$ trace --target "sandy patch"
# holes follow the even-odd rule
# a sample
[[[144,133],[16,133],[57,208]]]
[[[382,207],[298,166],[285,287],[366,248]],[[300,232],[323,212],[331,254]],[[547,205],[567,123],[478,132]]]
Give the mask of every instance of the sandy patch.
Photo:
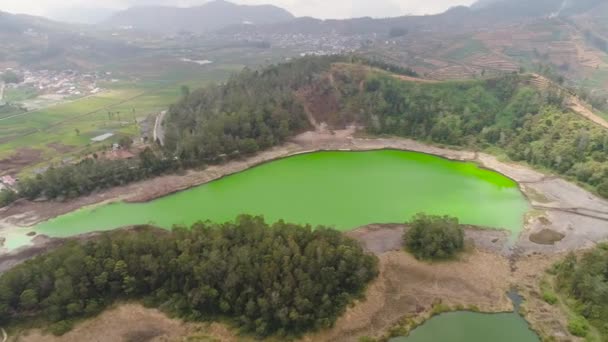
[[[219,324],[201,324],[185,323],[180,320],[172,319],[156,309],[149,309],[137,304],[122,304],[104,312],[96,318],[87,320],[79,324],[71,331],[60,337],[47,334],[37,329],[15,336],[10,336],[8,341],[21,342],[81,342],[85,341],[96,342],[114,342],[125,341],[129,342],[184,341],[188,336],[197,337],[201,341],[236,341],[235,335]]]

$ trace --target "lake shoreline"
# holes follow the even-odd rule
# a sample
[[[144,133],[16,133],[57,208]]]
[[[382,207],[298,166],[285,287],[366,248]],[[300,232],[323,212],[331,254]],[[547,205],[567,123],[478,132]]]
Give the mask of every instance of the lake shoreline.
[[[129,203],[144,203],[214,181],[274,161],[292,156],[324,151],[352,151],[395,150],[417,152],[435,156],[454,161],[475,163],[481,168],[496,172],[516,182],[519,188],[530,204],[532,209],[525,219],[525,226],[517,241],[516,246],[527,253],[557,253],[589,247],[592,241],[608,240],[608,202],[573,184],[556,177],[548,176],[524,166],[499,161],[496,157],[482,153],[447,149],[403,138],[354,138],[355,130],[351,129],[333,132],[306,132],[292,139],[289,143],[279,146],[242,160],[233,161],[220,165],[211,166],[204,170],[191,170],[181,175],[166,175],[124,186],[110,189],[101,192],[65,202],[32,202],[22,200],[0,211],[0,230],[18,227],[25,229],[39,223],[84,207],[91,207],[121,201]],[[553,245],[538,245],[530,241],[530,235],[547,228],[564,235],[564,239]],[[577,230],[571,228],[575,225]]]

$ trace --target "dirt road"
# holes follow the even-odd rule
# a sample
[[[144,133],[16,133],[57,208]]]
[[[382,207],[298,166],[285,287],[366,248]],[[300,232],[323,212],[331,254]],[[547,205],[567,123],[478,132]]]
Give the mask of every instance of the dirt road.
[[[4,98],[5,84],[4,82],[0,82],[0,104],[1,104],[5,103],[3,101]]]
[[[153,133],[153,137],[155,142],[157,142],[158,141],[161,146],[164,146],[164,136],[165,138],[163,123],[167,112],[166,110],[161,112],[160,112],[158,116],[156,118]]]

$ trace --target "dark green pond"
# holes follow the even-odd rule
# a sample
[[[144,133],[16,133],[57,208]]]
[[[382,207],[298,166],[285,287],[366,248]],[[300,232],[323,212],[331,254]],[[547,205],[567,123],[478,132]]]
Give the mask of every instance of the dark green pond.
[[[465,312],[454,312],[444,314],[434,317],[419,327],[415,329],[406,337],[391,338],[390,342],[536,342],[540,341],[538,337],[529,327],[527,323],[521,316],[516,313],[488,314]]]

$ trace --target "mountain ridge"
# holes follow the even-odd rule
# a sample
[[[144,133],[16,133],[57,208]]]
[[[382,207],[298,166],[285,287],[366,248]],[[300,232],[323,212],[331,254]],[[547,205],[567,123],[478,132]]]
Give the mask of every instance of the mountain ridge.
[[[196,7],[146,6],[134,7],[115,14],[103,23],[103,25],[117,27],[132,27],[139,30],[165,33],[183,31],[189,31],[199,33],[217,30],[229,26],[237,24],[248,23],[259,25],[270,24],[294,19],[294,15],[282,8],[271,5],[240,5],[222,0],[215,0]]]

